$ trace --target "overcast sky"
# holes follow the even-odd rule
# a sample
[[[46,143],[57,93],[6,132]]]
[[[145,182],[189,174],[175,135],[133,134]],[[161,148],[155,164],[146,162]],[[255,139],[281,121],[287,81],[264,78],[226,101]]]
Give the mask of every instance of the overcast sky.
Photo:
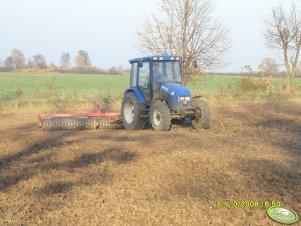
[[[135,33],[141,28],[147,15],[159,13],[156,0],[41,0],[0,0],[0,57],[3,61],[10,53],[13,48],[21,49],[27,58],[31,57],[36,54],[41,54],[45,56],[48,63],[54,62],[58,65],[60,57],[63,52],[70,52],[73,59],[78,49],[88,50],[93,65],[106,68],[117,65],[128,66],[128,59],[142,55],[134,48],[137,41]],[[227,56],[227,61],[232,63],[222,71],[240,71],[244,65],[251,64],[255,70],[261,60],[266,57],[278,58],[279,54],[265,47],[265,43],[262,36],[263,26],[263,21],[270,13],[271,7],[281,2],[287,5],[291,1],[279,0],[214,0],[216,16],[230,29],[230,35],[233,41],[233,47]]]

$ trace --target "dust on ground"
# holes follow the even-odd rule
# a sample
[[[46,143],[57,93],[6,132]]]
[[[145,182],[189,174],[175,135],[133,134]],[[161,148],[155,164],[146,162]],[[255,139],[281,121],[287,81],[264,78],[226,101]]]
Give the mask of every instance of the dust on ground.
[[[289,101],[254,101],[212,103],[212,129],[199,131],[174,125],[170,132],[155,132],[150,129],[139,131],[111,130],[81,131],[67,131],[43,132],[36,127],[36,116],[42,109],[30,108],[0,111],[1,124],[0,129],[0,225],[11,225],[168,225],[275,225],[267,216],[265,207],[251,208],[216,208],[217,200],[237,200],[280,201],[282,205],[292,208],[301,215],[301,100],[291,100]]]

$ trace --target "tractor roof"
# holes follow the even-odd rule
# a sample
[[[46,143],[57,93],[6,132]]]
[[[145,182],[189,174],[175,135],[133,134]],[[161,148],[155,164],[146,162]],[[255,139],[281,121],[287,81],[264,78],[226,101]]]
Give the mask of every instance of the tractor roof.
[[[180,57],[178,56],[148,56],[144,57],[131,59],[128,61],[131,63],[135,62],[152,61],[169,61],[173,60],[176,61],[180,60]]]

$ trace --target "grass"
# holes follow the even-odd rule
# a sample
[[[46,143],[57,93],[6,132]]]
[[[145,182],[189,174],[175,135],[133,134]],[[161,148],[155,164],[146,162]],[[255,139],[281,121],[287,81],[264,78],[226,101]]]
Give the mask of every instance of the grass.
[[[49,74],[29,73],[20,73],[11,72],[7,73],[0,73],[0,109],[8,105],[27,106],[28,104],[39,105],[44,103],[55,105],[62,103],[68,102],[72,104],[76,103],[105,104],[108,97],[117,99],[121,97],[124,91],[129,85],[130,76],[120,75],[94,75],[72,74],[63,74],[53,73]],[[204,76],[197,84],[189,85],[189,89],[195,94],[204,96],[210,99],[215,98],[222,98],[229,97],[249,99],[274,97],[279,98],[285,96],[281,93],[283,85],[286,83],[286,79],[276,78],[273,79],[273,92],[260,94],[257,93],[249,94],[233,92],[235,84],[239,81],[240,77],[236,76],[227,76],[211,75],[209,76]],[[295,78],[295,85],[301,88],[301,78]]]
[[[60,94],[75,95],[75,96],[85,94],[94,94],[98,93],[104,96],[113,95],[117,95],[124,89],[128,86],[129,82],[129,77],[120,75],[90,75],[68,74],[35,74],[13,73],[0,73],[0,97],[10,96],[21,90],[25,96],[30,97],[35,97],[42,93],[54,91]]]

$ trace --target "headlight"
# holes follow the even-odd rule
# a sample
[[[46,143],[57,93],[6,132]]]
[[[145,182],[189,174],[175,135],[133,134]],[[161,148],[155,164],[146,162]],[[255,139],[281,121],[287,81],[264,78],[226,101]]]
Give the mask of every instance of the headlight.
[[[192,99],[188,96],[184,97],[180,97],[180,99],[179,97],[180,101],[190,101]]]

